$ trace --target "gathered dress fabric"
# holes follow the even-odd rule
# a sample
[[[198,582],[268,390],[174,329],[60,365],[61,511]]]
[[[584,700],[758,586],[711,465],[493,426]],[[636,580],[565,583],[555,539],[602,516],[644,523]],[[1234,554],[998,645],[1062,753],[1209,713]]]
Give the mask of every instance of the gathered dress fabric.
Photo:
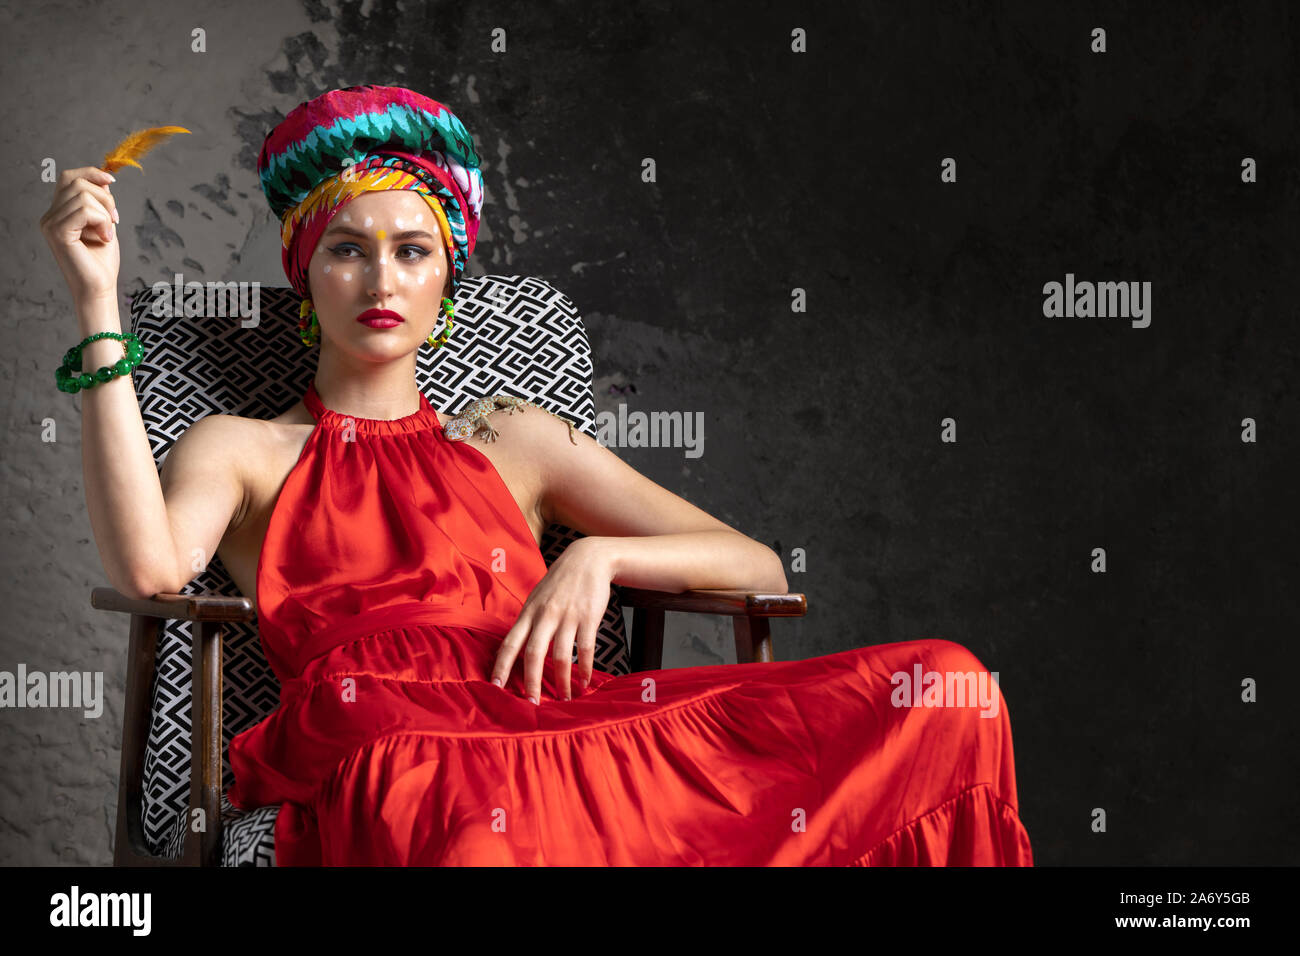
[[[448,440],[427,396],[414,414],[394,420],[360,419],[325,408],[312,382],[303,399],[317,423],[279,493],[256,567],[261,646],[282,687],[278,708],[230,741],[231,801],[240,810],[279,804],[274,843],[276,865],[1032,865],[1031,845],[1019,816],[1009,712],[994,681],[995,715],[978,706],[900,706],[892,674],[983,672],[974,654],[952,641],[929,639],[858,648],[804,660],[699,666],[615,675],[596,670],[587,689],[560,700],[553,659],[547,656],[539,705],[523,697],[523,652],[505,689],[490,683],[497,650],[547,567],[521,509],[490,460],[470,442]]]

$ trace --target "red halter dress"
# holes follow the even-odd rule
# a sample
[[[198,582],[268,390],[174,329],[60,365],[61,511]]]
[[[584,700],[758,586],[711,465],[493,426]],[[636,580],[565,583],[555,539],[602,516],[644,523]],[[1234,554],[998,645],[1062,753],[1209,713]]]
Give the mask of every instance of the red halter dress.
[[[282,689],[278,709],[231,741],[232,803],[241,809],[280,804],[275,833],[276,865],[758,865],[1033,864],[1028,834],[1019,820],[1010,722],[995,681],[988,706],[926,706],[899,691],[890,675],[984,671],[972,653],[952,642],[929,639],[854,649],[806,660],[664,669],[617,676],[594,670],[589,688],[568,701],[558,699],[553,660],[546,660],[540,706],[523,698],[522,654],[505,690],[489,682],[500,643],[547,567],[517,503],[489,460],[468,441],[448,440],[426,396],[417,412],[395,420],[357,419],[324,408],[312,382],[303,398],[317,423],[275,504],[257,568],[260,640]]]

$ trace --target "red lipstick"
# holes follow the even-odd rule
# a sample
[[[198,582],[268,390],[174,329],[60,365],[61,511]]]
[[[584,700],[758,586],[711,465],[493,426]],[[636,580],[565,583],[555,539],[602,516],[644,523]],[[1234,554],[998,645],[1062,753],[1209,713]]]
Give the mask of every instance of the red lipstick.
[[[356,320],[372,328],[388,328],[396,326],[404,321],[403,317],[399,314],[389,310],[369,309],[358,316]]]

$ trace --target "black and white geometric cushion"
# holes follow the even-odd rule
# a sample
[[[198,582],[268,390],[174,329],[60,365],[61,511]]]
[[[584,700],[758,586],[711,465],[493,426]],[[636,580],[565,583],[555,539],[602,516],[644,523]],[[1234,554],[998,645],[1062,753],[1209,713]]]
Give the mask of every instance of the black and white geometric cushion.
[[[156,306],[157,293],[145,288],[131,298],[131,328],[140,338],[146,355],[133,374],[145,426],[159,468],[174,441],[196,420],[212,413],[261,419],[272,419],[299,400],[314,375],[319,348],[305,349],[297,335],[299,296],[288,287],[258,289],[258,320],[241,319],[238,306],[215,291],[207,291],[201,315],[183,315],[196,309]],[[596,438],[590,346],[575,304],[548,283],[530,276],[463,277],[451,339],[436,351],[422,346],[417,357],[417,384],[438,410],[454,413],[474,398],[500,393],[522,396],[570,419],[592,438]],[[151,723],[144,766],[144,834],[153,852],[177,859],[183,842],[189,793],[191,636],[189,622],[168,621],[160,631],[151,696]],[[279,685],[261,650],[255,622],[226,625],[223,646],[223,866],[274,865],[273,834],[278,806],[239,812],[224,797],[233,780],[228,757],[229,739],[266,717],[279,704]],[[597,640],[595,667],[614,675],[631,672],[618,588],[613,587]],[[218,555],[185,589],[185,593],[240,594]],[[548,567],[580,533],[552,524],[543,535],[541,550]],[[186,304],[167,292],[168,302]]]

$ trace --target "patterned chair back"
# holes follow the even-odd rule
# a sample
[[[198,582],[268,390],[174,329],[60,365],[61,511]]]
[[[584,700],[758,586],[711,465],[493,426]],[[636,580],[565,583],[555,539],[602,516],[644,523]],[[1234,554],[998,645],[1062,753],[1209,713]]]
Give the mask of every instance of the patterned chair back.
[[[146,353],[133,378],[155,460],[160,467],[172,443],[199,417],[222,413],[261,419],[273,418],[300,400],[314,374],[318,348],[305,349],[297,335],[299,297],[288,287],[259,289],[259,323],[245,329],[238,310],[215,294],[196,309],[180,298],[181,310],[154,305],[159,295],[145,288],[131,298],[131,328],[140,338]],[[543,280],[518,276],[464,277],[451,338],[439,349],[419,349],[416,382],[438,410],[457,412],[471,399],[502,392],[524,397],[573,420],[587,435],[596,438],[590,346],[575,304]],[[151,695],[151,716],[143,782],[144,832],[153,852],[179,858],[190,788],[191,635],[189,622],[168,621],[160,631]],[[264,656],[254,623],[226,625],[223,649],[223,864],[228,865],[264,864],[274,860],[270,842],[278,806],[240,813],[224,797],[233,780],[228,757],[229,739],[261,720],[279,705],[279,685]],[[614,587],[598,636],[595,666],[610,673],[627,674],[630,669],[621,605]],[[240,594],[218,556],[185,589],[185,593]],[[544,533],[541,548],[547,566],[580,534],[555,523]]]

